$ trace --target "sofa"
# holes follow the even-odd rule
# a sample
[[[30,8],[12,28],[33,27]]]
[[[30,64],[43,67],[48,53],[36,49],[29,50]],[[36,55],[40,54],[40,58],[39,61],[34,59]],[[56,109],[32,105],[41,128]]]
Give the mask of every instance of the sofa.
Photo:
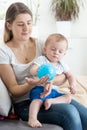
[[[44,130],[63,130],[60,126],[49,124],[43,124],[43,127],[41,128],[32,128],[27,125],[27,122],[25,122],[21,120],[7,120],[9,119],[1,121],[0,122],[0,130],[37,130],[35,129]]]

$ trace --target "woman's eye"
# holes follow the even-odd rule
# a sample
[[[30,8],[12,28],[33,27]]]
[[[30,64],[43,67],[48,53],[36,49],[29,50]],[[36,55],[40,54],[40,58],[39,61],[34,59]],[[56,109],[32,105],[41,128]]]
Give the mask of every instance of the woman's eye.
[[[25,24],[18,24],[18,26],[23,26]]]
[[[18,26],[24,26],[24,24],[18,24]],[[31,23],[27,23],[27,25],[31,25]]]

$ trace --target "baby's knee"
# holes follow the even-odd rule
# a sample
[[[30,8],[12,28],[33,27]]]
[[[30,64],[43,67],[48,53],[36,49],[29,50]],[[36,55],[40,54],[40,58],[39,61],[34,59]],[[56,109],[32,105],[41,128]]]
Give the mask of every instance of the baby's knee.
[[[69,95],[65,95],[65,96],[67,103],[71,103],[71,96]]]

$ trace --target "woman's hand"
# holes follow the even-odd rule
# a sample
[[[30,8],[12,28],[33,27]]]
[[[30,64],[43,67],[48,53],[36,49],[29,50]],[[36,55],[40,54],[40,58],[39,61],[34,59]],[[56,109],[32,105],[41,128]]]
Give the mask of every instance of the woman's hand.
[[[39,79],[34,79],[26,77],[25,79],[29,85],[35,86],[38,85],[45,84],[47,82],[48,78],[48,76],[44,76],[46,77],[43,77]]]

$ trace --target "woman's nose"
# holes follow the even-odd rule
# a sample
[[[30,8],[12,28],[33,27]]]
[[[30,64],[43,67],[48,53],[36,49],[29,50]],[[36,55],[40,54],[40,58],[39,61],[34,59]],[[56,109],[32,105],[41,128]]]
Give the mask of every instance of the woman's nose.
[[[28,26],[25,24],[23,29],[24,31],[28,30]]]

